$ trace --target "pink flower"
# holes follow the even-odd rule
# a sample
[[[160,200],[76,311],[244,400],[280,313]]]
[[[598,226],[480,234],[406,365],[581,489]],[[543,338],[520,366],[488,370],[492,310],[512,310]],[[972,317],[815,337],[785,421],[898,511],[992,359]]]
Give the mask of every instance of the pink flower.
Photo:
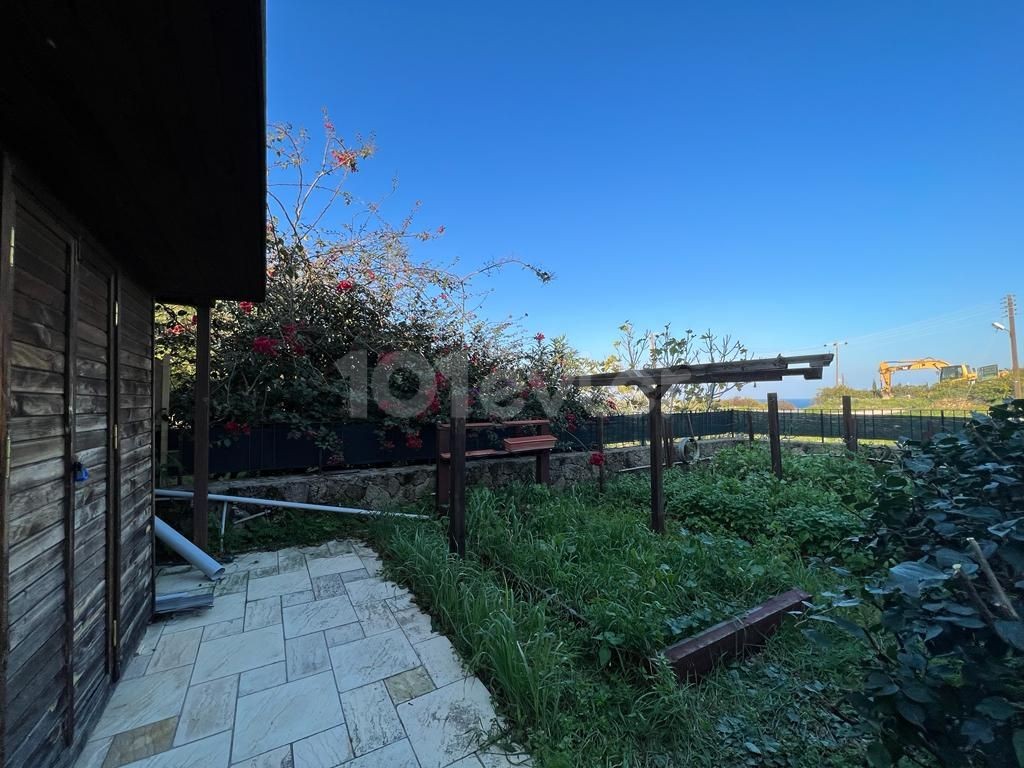
[[[186,329],[181,325],[176,323],[167,330],[172,335],[177,336],[183,333]]]
[[[406,447],[413,449],[418,449],[422,448],[423,444],[422,438],[417,434],[407,434],[405,441]]]
[[[605,464],[605,455],[601,452],[593,452],[589,458],[589,464],[593,466],[601,466]]]
[[[252,350],[258,354],[270,356],[277,356],[277,352],[278,340],[265,336],[259,336],[253,339]]]
[[[355,286],[355,283],[349,279],[343,279],[337,283],[336,290],[338,294],[350,292]]]
[[[446,229],[444,225],[442,225],[437,228],[437,235],[441,235],[445,232],[445,228]]]
[[[546,338],[544,334],[539,332],[534,336],[534,337],[537,342],[542,342]]]
[[[239,307],[243,313],[247,315],[251,313],[255,306],[253,302],[243,301],[239,303]]]

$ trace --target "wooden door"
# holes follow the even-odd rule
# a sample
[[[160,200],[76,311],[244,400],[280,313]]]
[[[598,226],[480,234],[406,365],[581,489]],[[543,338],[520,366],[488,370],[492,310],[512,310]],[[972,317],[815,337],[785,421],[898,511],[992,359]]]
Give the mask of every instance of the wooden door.
[[[112,624],[116,617],[115,582],[110,571],[117,563],[116,464],[113,448],[117,411],[114,317],[115,275],[102,256],[21,185],[15,187],[13,288],[11,309],[9,430],[11,473],[7,488],[9,612],[5,702],[6,761],[10,765],[50,766],[80,734],[80,723],[91,723],[106,699],[116,670]]]

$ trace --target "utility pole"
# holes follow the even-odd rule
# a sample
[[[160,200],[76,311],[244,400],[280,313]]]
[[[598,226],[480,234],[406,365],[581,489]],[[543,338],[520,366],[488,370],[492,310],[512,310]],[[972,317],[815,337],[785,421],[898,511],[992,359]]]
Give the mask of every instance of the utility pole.
[[[822,345],[826,347],[832,346],[833,350],[834,358],[833,362],[835,374],[835,387],[839,388],[841,380],[839,363],[840,357],[839,353],[840,345],[846,345],[847,341],[833,341],[833,342]]]
[[[1022,384],[1020,376],[1015,320],[1015,298],[1013,294],[1008,294],[1005,299],[1005,303],[1008,323],[1008,332],[1011,348],[1011,374],[1013,378],[1014,386],[1014,395],[1015,399],[1022,399]]]

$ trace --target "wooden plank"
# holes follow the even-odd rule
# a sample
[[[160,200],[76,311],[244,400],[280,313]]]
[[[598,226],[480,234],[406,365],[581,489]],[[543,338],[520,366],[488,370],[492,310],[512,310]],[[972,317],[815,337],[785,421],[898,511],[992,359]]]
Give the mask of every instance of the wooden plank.
[[[12,491],[9,497],[9,518],[13,521],[31,513],[42,506],[59,501],[62,497],[63,491],[63,477],[62,473],[49,482],[16,492]]]
[[[466,439],[465,416],[462,414],[453,395],[453,414],[451,418],[449,431],[450,449],[450,471],[448,521],[448,535],[450,552],[464,558],[466,543],[465,509],[466,499],[465,489],[466,475]]]
[[[39,604],[43,597],[63,585],[64,573],[58,562],[27,587],[12,595],[10,601],[10,621],[16,621],[25,615],[30,609]]]
[[[13,368],[10,372],[11,389],[16,391],[29,392],[36,394],[42,393],[51,394],[63,394],[64,374],[23,368]]]
[[[8,568],[12,573],[27,564],[31,560],[40,555],[54,545],[64,540],[63,522],[61,519],[60,524],[53,525],[15,546],[10,547],[8,559]]]
[[[62,500],[58,500],[53,503],[18,517],[10,523],[8,537],[9,547],[18,546],[60,522],[63,514]]]
[[[856,431],[856,425],[852,411],[852,400],[850,395],[846,395],[842,396],[843,425],[844,441],[848,450],[852,451],[856,451],[858,446]]]
[[[52,329],[40,323],[35,323],[15,316],[12,323],[12,339],[30,346],[52,351],[63,352],[65,347],[66,340],[63,332]]]
[[[745,655],[763,646],[771,634],[777,629],[786,614],[804,610],[804,602],[810,599],[811,595],[798,589],[794,589],[775,597],[756,607],[742,617],[722,622],[692,637],[675,644],[664,650],[663,654],[669,662],[680,682],[690,682],[700,679],[713,669],[715,665],[727,660]]]
[[[107,610],[108,616],[106,650],[108,662],[107,670],[113,683],[119,679],[121,654],[117,652],[119,637],[119,624],[121,617],[121,571],[122,555],[121,544],[120,489],[121,464],[119,447],[120,433],[117,401],[122,381],[119,350],[121,338],[118,309],[121,291],[121,274],[112,270],[108,278],[108,289],[107,325],[109,342],[108,391],[108,420],[111,445],[106,485],[108,505],[106,584],[107,582]]]
[[[8,429],[12,442],[19,442],[36,438],[56,436],[61,434],[63,430],[63,416],[52,416],[50,417],[13,417],[8,420]],[[9,413],[9,409],[5,409],[5,414]]]
[[[8,488],[12,495],[49,482],[55,479],[65,477],[65,463],[61,457],[53,460],[43,461],[12,470]],[[17,444],[12,444],[12,454],[17,451]]]
[[[0,152],[0,468],[5,468],[8,458],[9,445],[8,438],[12,439],[10,419],[10,335],[3,330],[10,327],[13,321],[13,272],[9,257],[15,247],[15,200],[10,158]],[[7,733],[9,726],[7,711],[8,693],[7,687],[8,669],[7,657],[10,599],[10,576],[8,568],[0,564],[0,766],[8,765]],[[9,519],[8,502],[9,490],[5,469],[0,474],[0,552],[5,558],[8,551],[8,531]]]
[[[19,442],[12,446],[12,453],[10,465],[13,469],[42,461],[50,458],[62,456],[63,438],[59,437],[51,437]]]
[[[62,394],[38,394],[30,392],[24,392],[12,391],[11,396],[10,414],[15,417],[26,416],[32,417],[61,415],[65,412],[64,398]]]
[[[777,393],[769,393],[767,397],[768,411],[768,427],[771,461],[773,473],[780,480],[783,476],[778,405],[778,398]]]
[[[662,453],[663,447],[662,386],[652,387],[648,395],[649,403],[649,423],[651,494],[651,524],[652,530],[658,533],[663,533],[665,529],[665,504],[663,484],[663,475],[664,469]]]
[[[15,366],[59,373],[64,373],[65,358],[63,353],[45,349],[16,341],[12,341],[10,349],[10,364]]]
[[[62,311],[53,308],[53,305],[45,304],[21,293],[14,293],[12,298],[13,306],[13,315],[28,321],[41,324],[55,331],[63,333],[64,324]],[[62,303],[57,305],[62,307]]]
[[[194,445],[193,474],[193,516],[192,537],[194,545],[204,550],[208,549],[209,503],[207,496],[209,480],[210,370],[210,306],[198,306],[197,311],[198,321],[196,347],[196,375],[194,387],[195,398],[193,432]]]
[[[63,578],[61,583],[56,589],[45,595],[17,622],[12,622],[9,632],[9,646],[12,653],[18,648],[19,644],[29,636],[41,625],[45,623],[51,626],[64,626],[61,617],[64,612],[65,586]]]

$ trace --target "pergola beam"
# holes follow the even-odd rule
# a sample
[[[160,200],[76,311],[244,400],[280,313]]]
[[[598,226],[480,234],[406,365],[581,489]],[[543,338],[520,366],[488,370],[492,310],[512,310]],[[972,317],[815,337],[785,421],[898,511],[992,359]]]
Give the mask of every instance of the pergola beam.
[[[807,380],[821,379],[824,367],[832,362],[833,354],[812,355],[753,359],[728,362],[676,366],[653,369],[637,369],[618,372],[590,374],[573,377],[568,383],[578,386],[637,386],[649,399],[649,424],[651,488],[651,528],[661,534],[665,528],[665,505],[663,485],[664,461],[664,429],[662,413],[662,398],[667,388],[679,384],[725,384],[764,381],[781,381],[785,377],[801,377]]]

